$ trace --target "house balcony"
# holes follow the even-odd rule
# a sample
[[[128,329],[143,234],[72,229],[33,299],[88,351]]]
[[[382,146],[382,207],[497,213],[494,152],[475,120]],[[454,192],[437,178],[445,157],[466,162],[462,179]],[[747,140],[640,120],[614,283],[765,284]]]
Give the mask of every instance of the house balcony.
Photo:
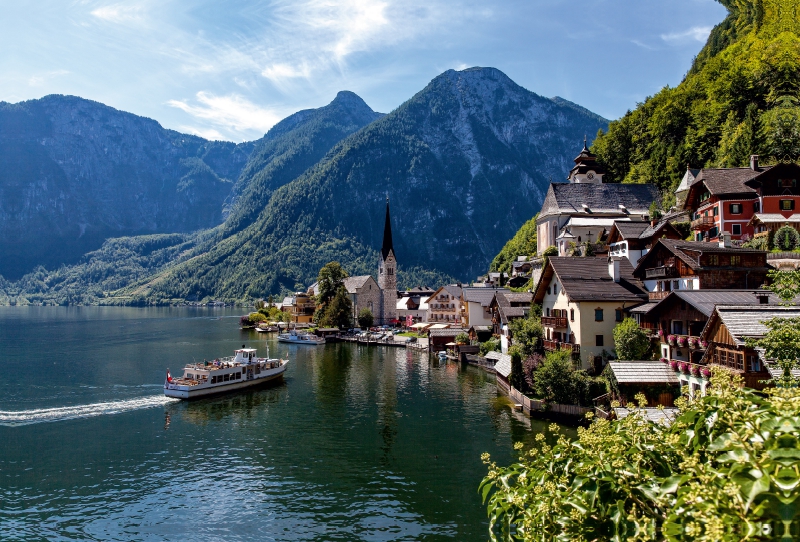
[[[662,333],[661,339],[662,344],[668,344],[680,348],[689,348],[693,350],[704,350],[707,346],[699,337],[695,336],[680,335],[674,334],[669,334],[663,335]]]
[[[567,328],[567,317],[542,317],[541,321],[543,326],[555,328]]]
[[[543,346],[546,351],[557,351],[561,350],[570,351],[574,355],[580,355],[580,345],[578,344],[565,343],[558,341],[547,340],[543,340]]]
[[[716,226],[716,222],[714,216],[704,216],[691,221],[691,229],[695,231],[703,231],[708,230]]]
[[[653,301],[658,301],[663,299],[667,297],[671,292],[672,291],[656,291],[652,292],[649,292],[648,295],[650,300]]]
[[[679,276],[678,269],[673,266],[662,266],[658,267],[652,268],[645,270],[645,275],[646,279],[671,278],[678,278]]]

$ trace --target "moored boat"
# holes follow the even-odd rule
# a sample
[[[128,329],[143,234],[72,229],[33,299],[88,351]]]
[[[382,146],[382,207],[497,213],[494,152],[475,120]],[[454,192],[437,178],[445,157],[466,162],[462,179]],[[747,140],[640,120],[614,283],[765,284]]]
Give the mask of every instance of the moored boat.
[[[167,375],[164,385],[164,392],[166,396],[184,399],[209,396],[214,394],[247,388],[282,378],[289,360],[273,358],[257,358],[256,349],[250,348],[243,348],[235,351],[234,356],[219,359],[209,362],[187,364],[181,377],[173,378],[167,369]]]
[[[282,333],[278,335],[278,341],[286,343],[297,344],[313,345],[317,346],[326,344],[325,339],[316,335],[308,333],[298,333],[297,330],[291,330],[286,333]]]

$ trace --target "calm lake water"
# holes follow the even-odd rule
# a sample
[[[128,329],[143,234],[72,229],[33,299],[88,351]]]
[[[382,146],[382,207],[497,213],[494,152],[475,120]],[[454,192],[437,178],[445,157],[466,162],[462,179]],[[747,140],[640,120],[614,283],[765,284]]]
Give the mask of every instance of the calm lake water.
[[[472,540],[487,540],[487,520],[476,489],[485,472],[479,456],[486,450],[504,464],[512,460],[514,441],[530,442],[546,425],[510,411],[507,399],[497,397],[494,378],[475,368],[437,362],[412,351],[342,344],[311,347],[278,344],[275,338],[237,329],[241,309],[0,307],[0,365],[4,381],[0,400],[0,539],[30,540]],[[284,383],[274,387],[186,403],[163,398],[162,388],[166,367],[179,374],[184,363],[228,355],[243,344],[258,348],[259,354],[291,358]]]

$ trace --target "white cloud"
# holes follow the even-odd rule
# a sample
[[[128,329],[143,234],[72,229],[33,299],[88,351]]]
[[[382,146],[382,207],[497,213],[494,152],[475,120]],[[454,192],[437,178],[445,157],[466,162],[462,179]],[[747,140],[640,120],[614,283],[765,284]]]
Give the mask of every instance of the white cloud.
[[[217,130],[209,128],[200,128],[188,125],[182,125],[178,127],[178,131],[198,136],[211,141],[221,141],[230,140],[227,138]]]
[[[712,29],[710,26],[696,26],[682,32],[677,32],[661,35],[661,39],[667,42],[674,43],[683,43],[693,41],[705,43]]]
[[[225,139],[223,132],[231,138],[239,140],[262,135],[282,118],[280,114],[268,109],[263,108],[236,94],[231,94],[224,96],[219,96],[206,92],[197,92],[196,97],[196,104],[191,104],[186,101],[170,100],[167,104],[183,111],[196,119],[204,121],[206,125],[202,128],[190,128],[193,132],[204,137],[218,139]]]
[[[95,17],[102,20],[118,24],[126,24],[143,20],[144,16],[144,10],[141,6],[126,4],[116,4],[99,7],[91,11],[90,14]]]

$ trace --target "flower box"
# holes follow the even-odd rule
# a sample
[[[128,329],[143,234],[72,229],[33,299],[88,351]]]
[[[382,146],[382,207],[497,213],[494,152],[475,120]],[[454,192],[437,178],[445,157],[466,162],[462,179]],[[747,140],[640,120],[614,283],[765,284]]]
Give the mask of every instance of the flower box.
[[[674,347],[676,338],[675,336],[670,334],[670,335],[667,336],[667,340],[668,344],[673,345]]]
[[[690,370],[690,365],[691,364],[683,362],[685,363],[680,363],[680,371],[685,374],[689,374]]]
[[[669,360],[667,358],[664,357],[660,358],[660,360],[661,362],[667,364]]]
[[[663,329],[658,329],[658,331],[657,333],[659,337],[663,337],[664,336],[664,332]]]
[[[702,348],[707,348],[708,346],[708,342],[704,340],[703,339],[700,343]]]
[[[684,336],[678,336],[677,338],[677,342],[678,346],[683,347],[685,347],[687,344],[687,338]]]
[[[710,378],[711,374],[711,370],[709,368],[705,368],[705,367],[701,369],[700,373],[702,377],[706,378]]]
[[[691,374],[694,376],[700,376],[700,368],[696,366],[691,366]]]
[[[678,371],[679,369],[679,364],[677,361],[673,360],[669,362],[670,366],[673,370]]]
[[[695,349],[699,347],[699,341],[700,340],[695,337],[690,337],[688,340],[688,344],[690,348]]]

